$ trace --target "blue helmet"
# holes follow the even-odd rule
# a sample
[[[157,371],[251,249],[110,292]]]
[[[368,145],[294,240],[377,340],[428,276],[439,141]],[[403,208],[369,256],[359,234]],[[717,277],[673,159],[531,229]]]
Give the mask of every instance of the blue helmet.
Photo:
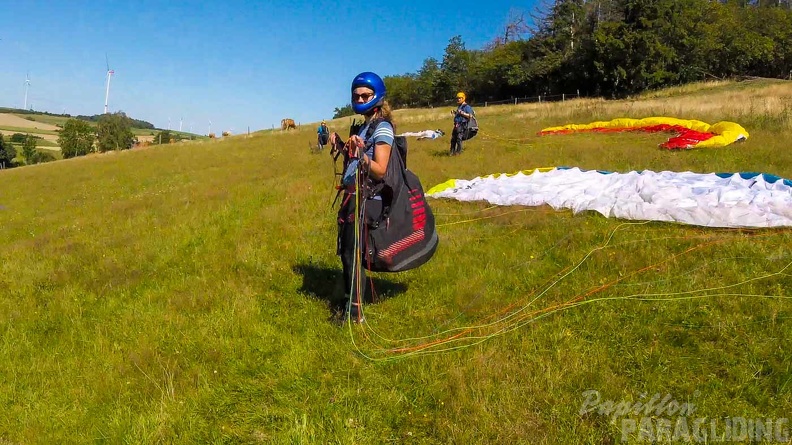
[[[372,89],[374,92],[374,96],[368,101],[364,103],[357,103],[353,100],[351,104],[354,111],[359,114],[366,114],[374,108],[381,105],[386,95],[386,88],[383,80],[376,74],[372,72],[364,72],[357,75],[352,82],[351,90],[353,91],[359,87],[366,87]]]

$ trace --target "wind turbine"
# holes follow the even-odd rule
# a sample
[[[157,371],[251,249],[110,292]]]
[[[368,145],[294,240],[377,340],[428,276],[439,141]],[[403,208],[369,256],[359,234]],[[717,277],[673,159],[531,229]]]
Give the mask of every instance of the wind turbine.
[[[25,88],[24,105],[24,109],[27,110],[27,105],[28,89],[30,85],[29,73],[26,74]]]
[[[110,85],[111,77],[114,73],[114,71],[109,68],[109,62],[106,53],[106,66],[107,70],[106,85],[106,95],[104,109],[104,113],[107,114],[108,112],[108,104]]]

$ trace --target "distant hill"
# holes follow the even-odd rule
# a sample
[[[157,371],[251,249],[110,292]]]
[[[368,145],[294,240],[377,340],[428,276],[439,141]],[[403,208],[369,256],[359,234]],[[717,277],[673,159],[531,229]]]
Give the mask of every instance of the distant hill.
[[[70,118],[74,118],[96,123],[103,114],[86,116],[88,115],[81,115],[73,116],[69,114],[62,114],[27,110],[11,108],[0,107],[0,113],[11,113],[20,115],[24,114],[29,115],[41,115],[46,116],[61,117],[66,119]],[[130,126],[134,128],[147,129],[155,129],[155,126],[149,122],[132,118],[128,116],[123,112],[118,112],[130,120]]]

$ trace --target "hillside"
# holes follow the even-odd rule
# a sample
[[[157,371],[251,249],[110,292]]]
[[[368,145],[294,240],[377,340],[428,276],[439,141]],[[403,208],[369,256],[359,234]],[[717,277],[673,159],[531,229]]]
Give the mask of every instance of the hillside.
[[[6,136],[10,136],[16,133],[27,133],[34,134],[48,141],[57,141],[57,131],[60,129],[56,125],[34,120],[29,120],[17,115],[11,114],[0,114],[0,133]]]
[[[725,419],[785,420],[792,411],[791,231],[722,229],[610,219],[594,212],[556,211],[549,207],[504,207],[430,199],[442,244],[432,261],[414,272],[375,275],[376,303],[365,305],[366,325],[335,325],[326,301],[342,292],[336,246],[335,174],[328,155],[309,153],[316,127],[305,125],[293,132],[263,131],[251,135],[95,155],[0,172],[0,213],[6,242],[0,246],[0,395],[6,411],[0,419],[0,443],[126,443],[457,443],[608,444],[645,442],[636,425],[649,426],[655,439],[665,420],[676,426],[684,403],[691,424],[703,418],[711,441],[725,437]],[[460,156],[448,157],[448,139],[409,141],[410,165],[427,188],[447,180],[540,167],[566,166],[613,171],[765,172],[792,179],[792,82],[699,84],[619,101],[588,99],[551,103],[475,107],[482,130]],[[623,133],[536,136],[543,127],[649,115],[740,123],[751,133],[747,141],[725,147],[672,152],[656,148],[667,134]],[[450,128],[449,108],[397,110],[396,132]],[[346,135],[350,118],[328,121],[331,130]],[[652,399],[659,412],[640,410]]]
[[[50,142],[40,147],[49,150],[61,150],[57,144],[58,136],[57,132],[65,123],[68,119],[77,118],[95,125],[100,115],[88,116],[78,116],[74,117],[47,113],[41,113],[4,108],[0,108],[0,133],[7,136],[17,133],[31,134],[40,137],[44,140]],[[156,134],[163,129],[158,129],[148,122],[132,119],[132,122],[141,125],[132,128],[132,132],[140,142],[151,142]],[[205,138],[188,132],[180,132],[172,130],[173,134],[180,134],[186,138]]]
[[[19,116],[32,121],[47,123],[54,125],[63,125],[69,119],[73,118],[95,123],[101,118],[102,114],[90,115],[79,115],[75,116],[63,114],[56,114],[52,113],[18,109],[10,108],[0,107],[0,114],[11,114]],[[127,116],[130,120],[133,128],[148,130],[154,130],[156,126],[146,121],[140,120]]]

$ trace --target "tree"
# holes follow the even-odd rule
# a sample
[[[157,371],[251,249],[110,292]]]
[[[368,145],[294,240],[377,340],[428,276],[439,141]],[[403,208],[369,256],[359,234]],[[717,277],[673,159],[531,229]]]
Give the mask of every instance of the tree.
[[[13,167],[13,160],[16,156],[16,151],[12,144],[5,142],[2,133],[0,133],[0,169],[8,168]]]
[[[342,107],[335,107],[334,112],[333,119],[349,116],[352,116],[356,114],[353,110],[351,104],[348,104]]]
[[[68,119],[65,124],[59,135],[58,142],[61,147],[63,158],[70,158],[78,156],[83,156],[93,151],[93,147],[96,137],[94,128],[87,122],[76,119]]]
[[[485,49],[489,50],[513,41],[521,40],[523,35],[530,33],[531,30],[523,12],[513,8],[509,12],[506,24],[501,32],[501,35],[497,36]]]
[[[471,79],[473,84],[471,88],[475,91],[476,99],[480,101],[488,100],[495,100],[526,93],[525,88],[520,88],[520,82],[511,82],[511,78],[522,62],[522,41],[512,41],[499,44],[488,51],[477,52],[471,64]]]
[[[457,91],[464,91],[470,95],[469,86],[468,71],[470,56],[460,35],[458,35],[451,38],[446,48],[440,68],[439,77],[435,86],[435,91],[441,99],[451,99]]]
[[[439,62],[435,59],[431,57],[425,59],[421,68],[418,72],[416,80],[417,84],[417,94],[422,101],[426,101],[428,103],[437,103],[438,99],[442,100],[438,94],[435,87],[440,71],[440,67]]]
[[[417,94],[417,84],[414,73],[394,76],[387,76],[383,79],[387,89],[387,99],[390,105],[394,108],[403,108],[414,104],[420,100]]]
[[[104,152],[112,150],[121,150],[130,149],[135,141],[135,137],[130,128],[130,119],[122,113],[114,113],[112,114],[106,114],[99,118],[97,130],[97,147],[100,152]]]
[[[22,156],[25,160],[26,164],[30,165],[39,163],[41,158],[36,148],[36,142],[35,138],[28,134],[24,139],[22,147]]]
[[[751,76],[792,78],[792,0],[541,0],[534,13],[528,17],[519,11],[511,11],[505,26],[492,41],[480,50],[467,50],[460,35],[450,38],[441,61],[428,57],[418,72],[386,77],[388,96],[393,106],[429,106],[446,104],[458,90],[477,100],[496,100],[522,96],[557,95],[578,91],[583,94],[621,97],[643,91],[715,77]],[[336,117],[354,114],[349,107],[336,108]]]
[[[169,130],[162,130],[156,134],[153,139],[151,143],[155,145],[160,144],[167,144],[178,141],[182,139],[180,135],[176,133],[173,133]]]

